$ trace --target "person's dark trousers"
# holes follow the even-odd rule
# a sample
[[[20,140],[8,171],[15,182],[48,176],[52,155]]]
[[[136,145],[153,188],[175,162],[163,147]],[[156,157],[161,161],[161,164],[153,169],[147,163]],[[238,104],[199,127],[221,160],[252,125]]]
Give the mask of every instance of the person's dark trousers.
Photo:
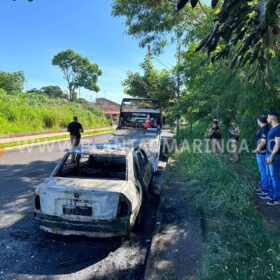
[[[71,144],[72,148],[74,148],[80,144],[80,137],[79,137],[72,135],[70,136]]]
[[[259,170],[261,176],[260,189],[261,187],[262,191],[266,191],[265,192],[269,191],[269,178],[268,176],[269,172],[268,168],[270,168],[266,165],[265,158],[265,154],[259,153],[257,153],[256,156],[256,158]]]
[[[280,159],[280,155],[278,154],[274,156],[273,161],[269,166],[268,164],[268,175],[271,186],[270,190],[269,191],[269,196],[274,199],[276,200],[280,199]],[[270,157],[270,154],[266,154],[266,159]]]

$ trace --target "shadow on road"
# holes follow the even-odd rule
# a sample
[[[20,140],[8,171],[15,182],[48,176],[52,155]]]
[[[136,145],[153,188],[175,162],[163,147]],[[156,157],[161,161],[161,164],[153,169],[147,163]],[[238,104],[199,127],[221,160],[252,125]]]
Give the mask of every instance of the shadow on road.
[[[145,218],[140,230],[134,233],[128,238],[97,239],[71,236],[59,236],[45,233],[35,228],[33,213],[33,196],[35,187],[47,178],[57,163],[57,158],[52,161],[37,160],[24,164],[13,164],[5,165],[1,159],[0,172],[1,182],[0,191],[0,280],[21,279],[46,279],[69,279],[67,275],[71,274],[71,279],[130,279],[137,280],[143,278],[147,248],[151,245],[152,231],[158,205],[158,196],[144,204],[143,209]],[[16,161],[15,155],[12,161]]]
[[[33,210],[33,193],[36,186],[49,176],[57,162],[35,161],[28,164],[4,165],[0,165],[0,174],[2,183],[0,189],[0,247],[1,251],[0,260],[0,280],[2,275],[26,274],[37,275],[54,275],[71,273],[79,271],[90,265],[92,265],[107,257],[110,252],[115,251],[121,244],[121,239],[92,239],[84,237],[65,237],[48,234],[36,229],[34,225]]]

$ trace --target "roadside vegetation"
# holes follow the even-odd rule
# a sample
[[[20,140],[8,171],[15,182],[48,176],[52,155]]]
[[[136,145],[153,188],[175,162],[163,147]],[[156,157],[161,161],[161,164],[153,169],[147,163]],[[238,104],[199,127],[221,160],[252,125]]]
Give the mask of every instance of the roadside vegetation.
[[[108,126],[108,122],[103,113],[92,104],[85,101],[70,102],[65,99],[48,97],[48,95],[29,92],[30,93],[18,93],[8,94],[2,89],[0,89],[0,120],[1,124],[0,129],[0,134],[7,134],[28,132],[51,131],[65,129],[70,121],[72,121],[73,116],[77,115],[84,128],[96,128]]]
[[[197,153],[187,150],[182,150],[176,155],[178,168],[177,175],[185,181],[186,193],[187,199],[190,199],[201,215],[201,222],[205,244],[203,259],[199,275],[199,279],[207,280],[226,279],[252,279],[256,280],[271,279],[280,279],[280,271],[279,267],[280,255],[280,248],[279,241],[275,234],[265,221],[258,211],[254,199],[254,190],[256,186],[256,182],[249,176],[253,174],[256,176],[256,166],[252,155],[243,155],[241,166],[237,170],[227,159],[226,155],[219,155],[212,153]]]
[[[53,65],[60,67],[67,82],[68,90],[64,92],[59,86],[53,85],[45,86],[40,89],[34,88],[25,92],[24,90],[25,78],[24,72],[20,71],[12,73],[0,71],[0,134],[8,134],[28,132],[35,132],[65,129],[72,120],[74,115],[78,117],[84,128],[96,128],[108,126],[108,121],[103,113],[90,102],[82,98],[78,98],[78,89],[83,88],[87,89],[93,92],[99,92],[97,81],[102,72],[98,65],[92,62],[86,57],[84,57],[69,48],[67,51],[62,51],[55,55],[52,61]]]
[[[230,123],[234,118],[240,125],[242,137],[252,144],[254,140],[257,116],[272,111],[278,111],[280,107],[280,98],[279,91],[280,87],[279,38],[280,30],[276,22],[280,14],[278,1],[238,1],[212,1],[212,6],[206,1],[161,1],[147,0],[143,2],[136,0],[113,0],[113,16],[125,17],[126,29],[127,33],[138,40],[141,47],[149,49],[140,67],[141,72],[128,72],[127,77],[123,82],[125,90],[128,94],[133,96],[158,98],[163,101],[165,115],[174,121],[179,118],[187,123],[191,133],[197,121],[203,122],[208,126],[213,119],[218,119],[223,126],[223,135],[226,135]],[[176,63],[173,68],[158,55],[166,51],[166,46],[174,44]],[[163,70],[157,70],[153,64],[160,65]],[[248,15],[253,8],[255,13]],[[260,25],[264,28],[260,34]],[[176,8],[181,11],[175,13]],[[253,29],[254,36],[251,35]]]

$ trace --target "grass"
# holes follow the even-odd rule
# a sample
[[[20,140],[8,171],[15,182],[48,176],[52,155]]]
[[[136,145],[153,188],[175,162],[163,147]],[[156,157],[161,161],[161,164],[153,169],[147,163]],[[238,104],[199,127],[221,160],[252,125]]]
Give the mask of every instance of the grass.
[[[36,139],[28,140],[17,141],[13,142],[5,143],[1,144],[1,147],[6,148],[16,147],[29,144],[41,143],[44,142],[56,140],[68,139],[69,138],[69,134],[65,134],[65,135],[56,136],[48,137],[41,137]],[[90,136],[102,133],[107,133],[112,132],[115,130],[112,128],[108,129],[94,131],[86,132],[83,133],[83,137],[86,136]]]
[[[72,121],[74,115],[78,116],[80,122],[83,124],[84,128],[96,128],[108,126],[108,122],[104,114],[91,103],[87,102],[72,102],[62,99],[53,99],[43,95],[32,93],[20,93],[12,95],[6,93],[0,88],[0,134],[7,134],[29,132],[37,132],[49,130],[54,131],[61,129],[65,129],[67,127],[68,123]]]
[[[180,167],[177,175],[186,181],[186,195],[200,212],[203,218],[203,231],[205,239],[205,251],[201,270],[199,274],[199,280],[235,280],[259,280],[270,279],[275,280],[280,279],[280,243],[274,233],[269,227],[260,215],[254,202],[254,185],[252,180],[248,179],[248,174],[256,171],[253,162],[253,157],[249,156],[244,158],[242,167],[237,170],[232,167],[223,156],[219,156],[215,154],[195,153],[187,151],[181,151],[177,156],[178,164]],[[247,172],[247,164],[249,167]]]

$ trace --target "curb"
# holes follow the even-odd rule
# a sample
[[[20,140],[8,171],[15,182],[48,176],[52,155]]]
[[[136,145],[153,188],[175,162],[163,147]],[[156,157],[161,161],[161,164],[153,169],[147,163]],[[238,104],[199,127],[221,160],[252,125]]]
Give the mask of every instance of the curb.
[[[4,152],[7,151],[16,151],[29,147],[34,147],[39,146],[43,144],[50,143],[54,143],[59,142],[66,141],[70,140],[67,138],[61,138],[63,139],[49,140],[36,143],[20,145],[19,146],[3,148]],[[87,135],[83,137],[83,138],[95,136],[100,135],[106,134],[110,134],[114,131],[110,132],[102,132],[91,135]]]
[[[15,135],[10,134],[4,135],[6,134],[0,134],[0,140],[1,144],[5,144],[7,143],[20,141],[29,140],[35,140],[41,138],[53,137],[57,136],[63,136],[68,135],[68,132],[65,130],[62,130],[58,131],[45,131],[33,133],[19,134],[13,134]],[[108,130],[113,128],[115,127],[102,127],[104,128],[89,129],[85,129],[84,133],[98,131],[103,132],[101,131]]]
[[[162,215],[160,209],[163,201],[163,197],[162,194],[164,190],[163,181],[159,188],[156,189],[159,191],[160,198],[157,212],[156,217],[156,219],[153,231],[152,240],[150,247],[147,253],[145,271],[144,276],[144,280],[151,280],[150,276],[152,269],[153,271],[152,264],[152,259],[156,251],[156,245],[157,241],[156,238],[159,232],[161,227]],[[166,168],[168,167],[168,163],[167,161]]]

